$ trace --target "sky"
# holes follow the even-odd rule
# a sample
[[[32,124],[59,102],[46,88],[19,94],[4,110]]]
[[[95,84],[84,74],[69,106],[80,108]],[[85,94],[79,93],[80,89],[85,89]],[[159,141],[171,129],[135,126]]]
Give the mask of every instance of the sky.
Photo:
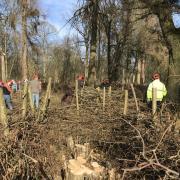
[[[69,35],[76,32],[76,31],[70,28],[70,24],[66,22],[73,16],[73,13],[77,6],[77,1],[79,0],[38,0],[38,4],[43,14],[46,14],[48,20],[50,24],[54,25],[58,31],[58,35],[60,39],[63,39],[63,37]],[[180,15],[176,14],[174,14],[173,17],[175,26],[178,27],[180,27]]]
[[[58,35],[61,39],[62,38],[70,33],[74,33],[74,29],[73,31],[70,27],[70,24],[66,22],[73,16],[73,13],[75,9],[77,6],[77,0],[38,0],[38,6],[39,6],[42,13],[46,15],[46,20],[51,24],[58,30]]]

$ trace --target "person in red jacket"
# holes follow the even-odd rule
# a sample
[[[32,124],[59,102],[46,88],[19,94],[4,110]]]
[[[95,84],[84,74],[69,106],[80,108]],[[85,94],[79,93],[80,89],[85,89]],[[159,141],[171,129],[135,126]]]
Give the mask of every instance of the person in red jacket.
[[[0,83],[3,85],[1,86],[3,90],[3,94],[6,106],[8,109],[13,110],[13,108],[11,98],[12,89],[11,89],[13,82],[14,81],[10,81],[6,83]]]
[[[84,75],[81,74],[77,76],[78,84],[78,88],[83,88],[84,84],[84,79],[85,81]]]

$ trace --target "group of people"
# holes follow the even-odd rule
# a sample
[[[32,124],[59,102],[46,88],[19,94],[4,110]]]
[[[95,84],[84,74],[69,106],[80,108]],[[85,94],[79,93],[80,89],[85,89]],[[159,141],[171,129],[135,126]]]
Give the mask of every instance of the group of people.
[[[0,88],[2,89],[4,101],[6,106],[9,110],[13,110],[13,106],[12,101],[11,94],[17,92],[19,89],[20,91],[20,85],[22,84],[19,80],[17,84],[15,80],[11,80],[7,82],[4,82],[0,81]],[[41,80],[40,82],[37,75],[35,75],[32,81],[25,80],[24,83],[29,83],[29,85],[32,97],[33,104],[34,104],[37,109],[39,106],[40,95],[41,89]]]
[[[153,88],[156,88],[156,94],[157,102],[157,106],[160,107],[163,99],[167,94],[167,90],[166,89],[165,84],[160,81],[160,74],[158,73],[154,73],[152,77],[153,79],[153,80],[149,85],[147,89],[146,95],[147,99],[147,103],[149,108],[152,108],[152,94]],[[6,83],[2,83],[4,82],[0,81],[0,87],[3,91],[3,95],[6,106],[8,109],[13,110],[13,107],[11,99],[11,93],[14,92],[15,92],[20,89],[20,85],[19,81],[17,84],[14,80],[11,80]],[[40,95],[41,89],[41,81],[39,81],[39,79],[38,75],[34,75],[34,76],[33,80],[29,81],[23,81],[30,84],[29,85],[32,96],[33,106],[34,104],[37,109],[39,106]],[[84,83],[84,77],[83,75],[79,75],[77,78],[79,87],[83,87]],[[66,100],[68,96],[72,96],[72,89],[71,91],[67,88],[66,87],[66,92],[62,99],[62,101],[65,101]],[[101,86],[109,86],[109,81],[107,80],[101,84]]]

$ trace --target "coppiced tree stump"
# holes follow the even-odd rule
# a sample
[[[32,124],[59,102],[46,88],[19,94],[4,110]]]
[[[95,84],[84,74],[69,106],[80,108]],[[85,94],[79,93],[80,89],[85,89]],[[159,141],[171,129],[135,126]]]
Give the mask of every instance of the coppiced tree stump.
[[[67,180],[82,180],[86,179],[91,180],[96,180],[103,179],[104,176],[105,178],[105,168],[100,165],[96,162],[87,163],[86,159],[80,156],[78,156],[77,159],[72,159],[68,161],[67,174]]]
[[[105,172],[105,168],[100,165],[96,162],[90,162],[91,156],[90,144],[89,143],[79,144],[74,144],[74,142],[72,136],[69,136],[67,139],[67,144],[69,148],[75,152],[75,159],[70,159],[67,163],[66,174],[67,180],[82,180],[86,179],[91,180],[96,180],[102,179],[102,177],[106,174]]]

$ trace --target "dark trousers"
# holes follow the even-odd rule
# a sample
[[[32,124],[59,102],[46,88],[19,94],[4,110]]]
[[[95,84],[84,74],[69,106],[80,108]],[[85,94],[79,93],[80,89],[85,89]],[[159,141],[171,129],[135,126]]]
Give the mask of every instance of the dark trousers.
[[[161,109],[162,102],[161,101],[157,101],[157,110]],[[148,101],[147,104],[148,108],[152,109],[152,101]]]

